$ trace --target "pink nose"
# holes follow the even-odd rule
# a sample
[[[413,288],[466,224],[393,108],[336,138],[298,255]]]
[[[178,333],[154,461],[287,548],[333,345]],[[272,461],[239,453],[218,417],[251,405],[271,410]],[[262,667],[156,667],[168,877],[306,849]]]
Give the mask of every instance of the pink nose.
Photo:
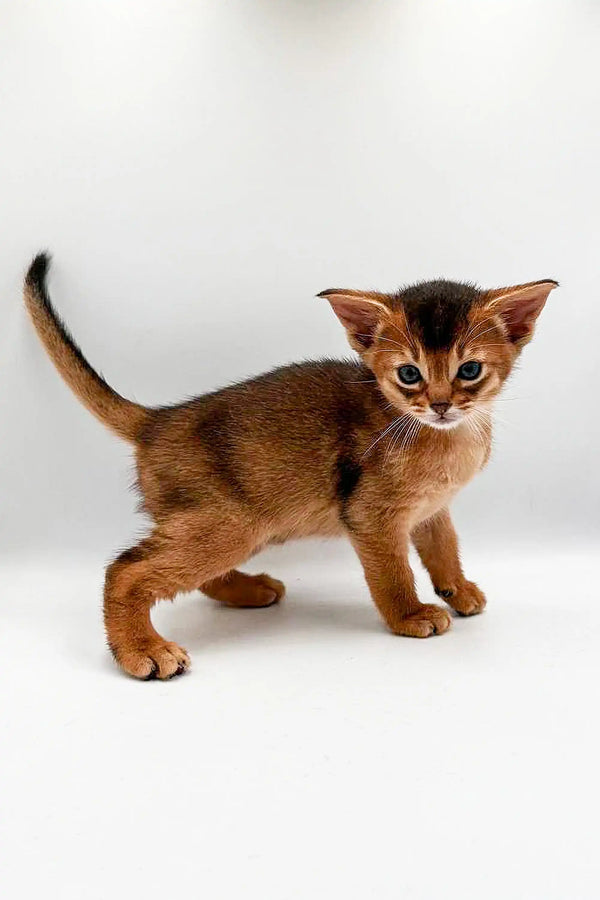
[[[441,401],[437,402],[432,402],[430,405],[433,410],[441,416],[448,410],[451,404],[445,401]]]

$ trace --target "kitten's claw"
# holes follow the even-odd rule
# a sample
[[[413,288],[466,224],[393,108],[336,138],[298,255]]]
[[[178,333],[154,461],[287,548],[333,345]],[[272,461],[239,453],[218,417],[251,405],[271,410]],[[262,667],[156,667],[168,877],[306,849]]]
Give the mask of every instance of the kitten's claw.
[[[190,667],[190,659],[186,651],[175,643],[165,642],[142,643],[139,647],[130,647],[117,649],[112,652],[117,662],[126,673],[140,680],[167,680],[182,674]]]
[[[441,597],[461,616],[470,616],[478,614],[482,612],[486,605],[486,600],[485,596],[475,583],[466,581],[463,584],[456,587],[435,588],[436,594]]]
[[[442,634],[450,628],[451,618],[447,611],[440,607],[433,604],[423,604],[416,612],[400,620],[392,629],[395,634],[412,637],[423,638],[429,637],[435,634]]]

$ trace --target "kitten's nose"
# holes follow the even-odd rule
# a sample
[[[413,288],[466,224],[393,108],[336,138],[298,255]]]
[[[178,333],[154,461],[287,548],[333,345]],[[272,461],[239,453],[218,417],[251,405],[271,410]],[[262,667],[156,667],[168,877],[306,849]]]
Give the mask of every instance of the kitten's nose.
[[[434,402],[430,403],[431,408],[437,413],[441,416],[448,410],[450,406],[450,402],[443,401]]]

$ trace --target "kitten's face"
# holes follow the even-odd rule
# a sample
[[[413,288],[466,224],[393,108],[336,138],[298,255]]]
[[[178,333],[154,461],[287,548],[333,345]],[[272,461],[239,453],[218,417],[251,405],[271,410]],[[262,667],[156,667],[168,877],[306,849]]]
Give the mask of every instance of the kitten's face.
[[[430,351],[418,341],[402,341],[398,332],[388,326],[376,340],[373,347],[365,356],[365,360],[376,376],[383,394],[400,412],[412,414],[422,422],[435,428],[448,429],[458,425],[467,413],[488,410],[510,371],[512,361],[510,352],[499,332],[495,329],[480,340],[457,342],[448,350]],[[493,340],[486,340],[490,335],[500,341],[494,346]]]
[[[333,290],[323,292],[346,329],[351,343],[377,378],[381,391],[399,413],[409,415],[432,428],[448,430],[458,426],[470,416],[475,420],[489,411],[522,348],[531,338],[535,321],[556,281],[546,281],[486,292],[469,285],[445,281],[435,281],[416,285],[392,295]]]

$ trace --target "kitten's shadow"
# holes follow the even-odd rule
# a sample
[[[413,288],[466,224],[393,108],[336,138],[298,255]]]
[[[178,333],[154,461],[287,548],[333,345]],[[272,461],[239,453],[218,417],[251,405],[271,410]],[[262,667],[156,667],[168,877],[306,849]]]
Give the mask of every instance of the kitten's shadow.
[[[195,593],[178,601],[174,607],[157,610],[152,620],[160,633],[186,646],[190,652],[225,643],[231,645],[247,643],[249,639],[255,637],[262,642],[293,634],[301,634],[304,640],[307,635],[334,631],[341,634],[350,631],[369,633],[382,631],[382,626],[373,607],[368,601],[351,603],[332,600],[312,600],[295,594],[270,607],[259,609],[234,609],[221,605],[199,593]]]
[[[236,645],[255,641],[261,644],[279,639],[290,641],[296,634],[304,640],[310,636],[319,641],[319,635],[336,633],[343,635],[349,632],[378,633],[385,629],[364,585],[357,589],[356,576],[360,577],[360,567],[349,546],[341,542],[333,541],[327,544],[325,555],[323,542],[308,539],[302,542],[266,549],[254,561],[256,570],[276,571],[286,584],[286,594],[282,602],[260,609],[237,609],[226,607],[198,592],[177,598],[174,608],[168,604],[159,604],[152,618],[159,632],[180,643],[193,653],[200,649],[226,644]],[[303,584],[304,579],[300,574],[310,568],[315,580],[312,585]],[[335,563],[336,578],[332,578],[331,571]],[[339,577],[339,571],[346,572],[347,577]]]

